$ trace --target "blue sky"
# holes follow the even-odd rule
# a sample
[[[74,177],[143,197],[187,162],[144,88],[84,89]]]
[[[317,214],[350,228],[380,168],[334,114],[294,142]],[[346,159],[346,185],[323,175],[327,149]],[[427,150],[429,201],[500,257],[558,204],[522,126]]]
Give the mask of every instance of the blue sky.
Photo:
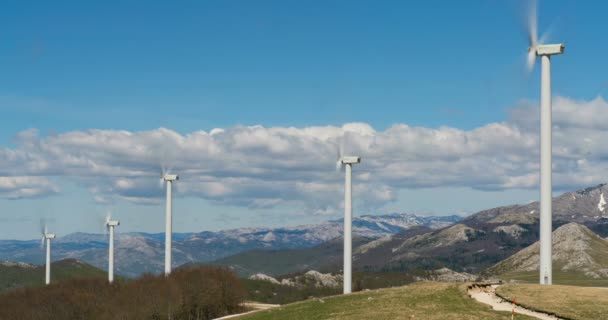
[[[11,151],[19,148],[18,132],[36,127],[39,139],[62,133],[100,129],[140,132],[164,127],[183,135],[202,130],[243,126],[285,127],[340,126],[353,122],[365,123],[381,133],[396,124],[433,129],[448,127],[466,131],[509,120],[509,111],[521,105],[521,101],[538,99],[538,70],[527,76],[524,71],[526,48],[524,1],[194,1],[175,4],[156,2],[92,2],[70,1],[42,2],[16,1],[2,4],[0,19],[0,109],[5,117],[0,130],[0,147]],[[606,95],[608,62],[603,58],[608,42],[602,40],[607,26],[603,15],[608,5],[601,1],[544,1],[539,4],[539,31],[551,29],[550,40],[566,42],[566,55],[553,58],[553,94],[577,101],[589,101]],[[40,212],[55,219],[58,233],[99,230],[91,225],[93,213],[115,210],[133,222],[122,226],[124,230],[162,231],[162,206],[118,200],[110,205],[92,201],[90,189],[96,182],[65,178],[57,173],[25,173],[5,166],[5,175],[48,176],[62,190],[38,198],[0,199],[0,238],[33,238]],[[536,199],[536,190],[528,184],[506,184],[498,188],[455,182],[450,185],[388,183],[393,193],[385,204],[370,206],[361,203],[359,213],[383,213],[391,210],[440,214],[475,211],[489,206]],[[257,225],[278,225],[315,222],[339,216],[339,209],[331,215],[306,215],[306,204],[251,205],[252,194],[231,201],[190,191],[176,207],[184,213],[175,222],[177,231],[195,231]],[[437,196],[449,201],[433,201]]]

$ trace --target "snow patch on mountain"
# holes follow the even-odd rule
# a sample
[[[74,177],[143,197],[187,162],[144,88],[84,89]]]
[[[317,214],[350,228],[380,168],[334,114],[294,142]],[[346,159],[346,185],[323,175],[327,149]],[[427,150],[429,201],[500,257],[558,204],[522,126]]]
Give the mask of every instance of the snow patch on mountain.
[[[262,239],[265,242],[270,242],[276,240],[276,237],[273,232],[267,232]]]
[[[241,243],[257,241],[262,241],[268,243],[290,243],[289,247],[302,247],[315,245],[342,236],[343,230],[343,219],[324,222],[319,224],[302,225],[293,227],[271,228],[244,228],[227,230],[216,232],[205,232],[193,235],[186,241],[204,241],[209,244],[226,240],[234,240]],[[443,228],[461,220],[463,218],[455,215],[438,217],[434,216],[426,217],[413,214],[395,214],[383,215],[367,215],[353,218],[353,234],[371,238],[384,238],[415,226],[424,226],[435,229]]]
[[[598,209],[602,212],[604,212],[605,208],[606,202],[603,195],[603,191],[600,195],[600,199],[598,205]]]

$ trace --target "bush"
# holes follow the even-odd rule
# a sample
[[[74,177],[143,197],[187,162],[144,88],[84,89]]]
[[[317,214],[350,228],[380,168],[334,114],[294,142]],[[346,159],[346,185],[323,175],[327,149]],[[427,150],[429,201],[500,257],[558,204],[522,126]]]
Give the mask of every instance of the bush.
[[[174,319],[195,320],[211,319],[242,311],[240,306],[244,299],[245,293],[242,283],[231,271],[222,268],[205,266],[192,269],[177,270],[168,277],[147,275],[132,281],[120,281],[111,285],[101,279],[86,279],[67,281],[40,288],[21,289],[0,295],[0,319],[17,319],[26,320],[49,319],[89,319],[93,320],[128,319]]]

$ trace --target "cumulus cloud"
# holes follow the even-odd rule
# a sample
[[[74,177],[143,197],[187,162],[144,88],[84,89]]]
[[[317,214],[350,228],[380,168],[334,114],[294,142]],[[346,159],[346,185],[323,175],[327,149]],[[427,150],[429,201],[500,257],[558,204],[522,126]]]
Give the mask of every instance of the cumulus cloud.
[[[16,148],[0,148],[0,176],[9,176],[16,173],[38,183],[38,194],[25,184],[5,187],[4,194],[16,197],[58,192],[46,178],[51,177],[66,177],[89,189],[96,201],[104,203],[118,199],[141,203],[155,203],[161,200],[163,192],[157,181],[162,167],[180,173],[181,179],[176,185],[177,195],[198,197],[218,202],[255,208],[266,208],[289,202],[299,202],[308,208],[310,213],[333,213],[342,205],[336,201],[342,191],[343,175],[334,169],[338,145],[344,145],[347,153],[362,156],[363,162],[354,168],[355,193],[362,203],[371,207],[395,200],[397,189],[448,186],[463,186],[483,190],[498,190],[510,188],[535,188],[538,184],[539,139],[538,134],[538,103],[524,101],[513,109],[509,119],[469,130],[448,127],[430,128],[398,124],[380,131],[365,123],[351,123],[340,126],[282,127],[240,126],[181,134],[166,128],[137,132],[106,130],[75,131],[42,137],[35,129],[18,133]],[[603,143],[608,137],[608,103],[601,98],[583,102],[557,96],[554,100],[554,182],[557,189],[568,189],[606,181],[608,147]]]
[[[43,177],[13,176],[8,177],[0,177],[0,198],[8,199],[32,198],[45,196],[59,192],[59,188],[48,179]]]

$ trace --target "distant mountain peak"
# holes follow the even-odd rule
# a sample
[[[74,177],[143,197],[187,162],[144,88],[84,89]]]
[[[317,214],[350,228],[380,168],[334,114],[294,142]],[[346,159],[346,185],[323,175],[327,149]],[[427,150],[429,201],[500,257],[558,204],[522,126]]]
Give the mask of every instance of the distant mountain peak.
[[[603,183],[592,187],[588,187],[583,189],[577,190],[575,193],[582,195],[588,195],[595,190],[601,189],[608,184],[604,183]]]
[[[608,184],[604,183],[595,186],[586,188],[571,192],[567,192],[553,198],[552,203],[552,209],[553,219],[560,222],[595,223],[608,218]],[[499,224],[533,224],[538,223],[539,217],[539,202],[535,201],[531,203],[498,207],[481,211],[470,216],[465,219],[466,220]]]

